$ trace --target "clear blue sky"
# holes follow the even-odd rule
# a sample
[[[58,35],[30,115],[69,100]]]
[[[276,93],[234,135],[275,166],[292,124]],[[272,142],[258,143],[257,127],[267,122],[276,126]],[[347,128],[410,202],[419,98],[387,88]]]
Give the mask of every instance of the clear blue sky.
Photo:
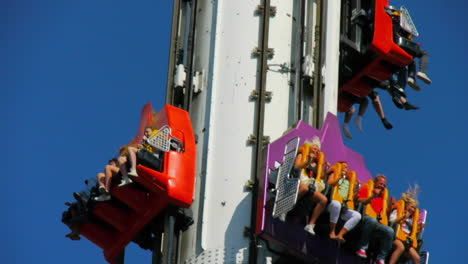
[[[122,1],[2,0],[0,4],[0,85],[3,96],[1,107],[4,117],[1,132],[8,148],[0,156],[4,170],[3,182],[0,186],[2,215],[0,222],[4,229],[0,242],[0,259],[2,263],[105,263],[100,250],[86,239],[76,242],[63,238],[69,229],[59,221],[64,208],[63,202],[72,200],[72,192],[82,188],[84,179],[95,175],[115,152],[119,146],[129,141],[136,131],[141,107],[150,100],[157,109],[164,102],[168,55],[172,1]],[[468,176],[465,169],[468,127],[467,113],[467,90],[464,79],[467,59],[467,7],[465,1],[408,1],[394,0],[393,5],[405,4],[410,11],[421,35],[418,39],[431,56],[428,70],[434,85],[426,86],[419,92],[408,89],[408,99],[422,109],[417,111],[407,112],[395,108],[386,94],[381,94],[386,113],[395,129],[386,131],[370,107],[363,123],[365,133],[361,134],[352,126],[353,140],[344,143],[364,155],[369,170],[374,174],[379,172],[387,175],[391,194],[398,197],[409,184],[418,183],[421,187],[420,202],[422,208],[428,209],[429,215],[425,237],[425,248],[431,252],[431,263],[456,263],[468,258],[466,238],[468,231],[464,223],[468,216],[464,191],[468,190]],[[132,245],[127,250],[127,263],[150,263],[150,254]]]

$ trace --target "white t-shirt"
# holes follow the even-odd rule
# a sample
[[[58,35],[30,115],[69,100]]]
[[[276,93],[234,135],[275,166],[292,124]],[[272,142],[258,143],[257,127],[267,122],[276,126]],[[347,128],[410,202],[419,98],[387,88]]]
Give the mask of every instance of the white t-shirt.
[[[412,225],[413,225],[412,220],[412,218],[406,218],[402,224],[401,222],[401,229],[404,233],[409,234],[411,233]],[[397,218],[397,210],[393,210],[390,216],[390,217],[389,221],[394,223]]]

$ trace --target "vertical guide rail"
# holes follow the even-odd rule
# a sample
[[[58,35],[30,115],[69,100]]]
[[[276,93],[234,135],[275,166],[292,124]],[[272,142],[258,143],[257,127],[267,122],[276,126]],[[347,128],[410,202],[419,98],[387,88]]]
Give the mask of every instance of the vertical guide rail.
[[[185,84],[185,93],[184,97],[183,108],[188,112],[190,112],[190,104],[192,100],[193,90],[192,84],[193,82],[193,61],[194,51],[195,35],[195,31],[197,19],[197,12],[198,0],[191,0],[191,9],[189,29],[187,47],[186,62],[187,72]]]
[[[162,232],[158,230],[157,234],[155,235],[153,243],[152,256],[152,264],[161,264],[162,259],[161,248],[161,238],[162,238],[161,234]]]
[[[267,63],[268,57],[269,24],[270,15],[270,0],[263,0],[263,9],[261,15],[262,15],[260,28],[261,32],[260,37],[260,57],[258,75],[258,93],[259,91],[258,102],[256,111],[255,134],[257,140],[255,147],[255,166],[254,170],[255,174],[253,179],[255,183],[252,190],[251,222],[251,236],[249,246],[249,264],[256,264],[258,252],[257,249],[257,237],[253,234],[253,230],[255,230],[256,222],[256,213],[258,190],[258,185],[257,176],[261,175],[263,156],[263,149],[264,145],[263,141],[264,119],[265,106],[266,78],[268,67]]]
[[[295,71],[294,92],[294,114],[293,121],[294,123],[302,119],[304,105],[301,99],[302,95],[301,90],[302,90],[303,76],[302,66],[303,66],[304,39],[305,8],[305,0],[300,0],[298,8],[298,16],[296,26],[296,31],[295,38],[296,48],[294,56]]]
[[[173,105],[174,93],[174,85],[173,83],[174,79],[177,51],[179,35],[178,30],[179,32],[180,16],[180,0],[173,0],[173,8],[172,21],[170,43],[169,57],[167,78],[166,93],[166,98],[165,100],[166,104],[170,104]]]
[[[174,251],[174,242],[175,234],[174,236],[175,222],[175,217],[172,212],[172,207],[171,210],[168,210],[164,218],[164,224],[165,222],[164,231],[163,252],[163,264],[168,264],[175,263],[176,255],[175,257],[175,253],[178,251]]]
[[[171,32],[168,69],[167,77],[166,94],[165,100],[166,104],[176,105],[180,103],[178,101],[175,97],[177,96],[174,91],[174,79],[176,64],[180,62],[180,58],[179,49],[180,45],[183,45],[183,36],[181,40],[180,32],[181,20],[184,19],[181,15],[181,0],[174,0],[173,3]],[[171,258],[173,258],[174,226],[175,217],[169,213],[171,212],[166,212],[166,215],[164,219],[164,241],[160,241],[162,235],[159,231],[156,235],[153,247],[152,262],[154,264],[159,264],[161,263],[168,264],[172,263]],[[161,254],[161,242],[163,246],[163,254]],[[191,79],[188,76],[187,79]],[[186,94],[188,92],[186,88]]]
[[[322,46],[322,29],[323,5],[322,0],[317,0],[316,25],[314,31],[315,37],[314,39],[315,43],[314,56],[313,56],[315,68],[314,70],[313,85],[313,121],[312,126],[319,129],[323,120],[323,100],[321,99],[322,95],[322,79],[321,75],[322,61],[322,55],[323,51]]]

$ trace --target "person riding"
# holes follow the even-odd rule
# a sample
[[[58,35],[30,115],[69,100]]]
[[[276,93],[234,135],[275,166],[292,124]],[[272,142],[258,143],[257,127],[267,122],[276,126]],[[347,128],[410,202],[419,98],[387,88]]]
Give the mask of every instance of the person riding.
[[[319,153],[321,145],[318,137],[314,137],[311,142],[307,140],[299,149],[294,164],[294,169],[300,170],[300,182],[298,194],[298,199],[304,197],[317,204],[316,205],[311,214],[310,219],[304,230],[305,230],[312,235],[315,235],[315,224],[319,216],[325,207],[327,202],[327,197],[320,192],[325,188],[325,184],[317,176],[322,173],[323,157],[323,153]],[[320,155],[322,155],[322,160],[318,160]]]
[[[403,252],[407,251],[414,264],[418,264],[420,260],[420,256],[416,250],[417,244],[418,222],[419,215],[418,204],[416,197],[419,189],[417,185],[413,188],[410,188],[407,192],[403,193],[400,200],[396,202],[390,215],[389,220],[392,225],[395,226],[396,232],[396,238],[393,243],[395,249],[391,255],[389,263],[394,264],[398,261]]]
[[[354,204],[353,200],[354,196],[354,186],[356,176],[354,172],[348,170],[348,165],[346,161],[339,161],[329,169],[330,175],[327,183],[333,187],[332,200],[327,208],[330,214],[330,232],[329,237],[341,243],[345,243],[344,235],[358,224],[361,219],[361,214],[354,210]],[[339,217],[346,222],[337,235],[336,234],[336,225]]]

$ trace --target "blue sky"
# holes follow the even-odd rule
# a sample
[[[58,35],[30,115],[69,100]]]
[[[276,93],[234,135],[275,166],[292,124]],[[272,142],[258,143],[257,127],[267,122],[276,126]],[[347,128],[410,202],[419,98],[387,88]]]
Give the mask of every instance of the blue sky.
[[[164,101],[168,58],[169,38],[172,1],[120,1],[2,0],[0,6],[0,81],[3,97],[1,109],[5,116],[1,132],[8,150],[0,155],[5,173],[0,187],[2,215],[0,223],[5,228],[0,243],[0,259],[2,263],[104,263],[101,250],[85,239],[76,242],[63,238],[68,230],[60,221],[64,201],[72,201],[71,193],[83,187],[83,180],[102,170],[103,165],[116,151],[119,146],[129,141],[136,132],[141,108],[148,100],[158,109]],[[388,186],[392,195],[398,197],[410,184],[418,183],[422,190],[420,197],[421,208],[428,209],[429,215],[425,237],[425,248],[431,252],[431,263],[456,263],[461,259],[468,259],[466,244],[468,230],[463,223],[468,217],[463,193],[468,187],[468,179],[464,169],[468,135],[467,104],[467,93],[464,80],[467,57],[467,30],[466,5],[464,1],[396,1],[391,4],[398,6],[402,3],[408,7],[421,35],[418,39],[430,55],[428,72],[434,83],[430,86],[423,85],[421,92],[408,90],[408,100],[422,108],[412,112],[396,109],[386,94],[380,93],[387,117],[394,124],[394,130],[386,131],[370,107],[364,119],[364,135],[352,127],[353,139],[344,143],[364,155],[370,173],[384,173],[388,178]],[[132,245],[127,250],[127,263],[150,263],[150,254]]]

